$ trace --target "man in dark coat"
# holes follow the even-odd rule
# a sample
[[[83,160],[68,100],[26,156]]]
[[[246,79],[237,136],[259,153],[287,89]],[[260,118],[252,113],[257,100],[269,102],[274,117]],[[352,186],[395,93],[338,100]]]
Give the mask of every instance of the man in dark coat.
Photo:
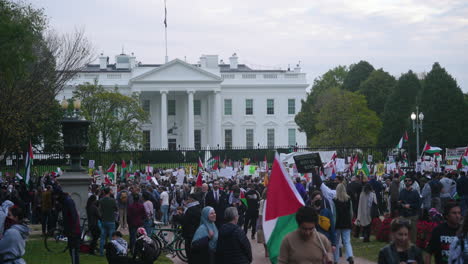
[[[223,215],[224,217],[224,211],[226,208],[228,204],[228,197],[225,192],[219,189],[219,183],[218,181],[214,181],[213,186],[213,190],[209,191],[206,195],[205,200],[205,206],[210,206],[214,208],[216,213],[216,223],[215,223],[217,228],[220,229],[222,225],[224,222]]]
[[[67,238],[68,246],[72,264],[79,264],[79,259],[80,237],[81,232],[80,229],[80,218],[74,202],[70,196],[66,192],[62,192],[58,194],[58,200],[62,207],[63,225],[64,230],[63,231]]]
[[[189,264],[192,263],[192,259],[190,250],[193,237],[200,223],[201,212],[202,208],[197,200],[197,194],[194,193],[189,195],[188,201],[187,208],[182,218],[182,235],[185,240],[185,249],[187,256]]]
[[[252,262],[252,254],[251,247],[250,243],[242,229],[237,225],[238,217],[238,213],[236,207],[228,207],[225,211],[225,220],[227,223],[223,225],[219,231],[219,235],[217,243],[216,255],[216,259],[215,263],[224,264],[247,264]]]

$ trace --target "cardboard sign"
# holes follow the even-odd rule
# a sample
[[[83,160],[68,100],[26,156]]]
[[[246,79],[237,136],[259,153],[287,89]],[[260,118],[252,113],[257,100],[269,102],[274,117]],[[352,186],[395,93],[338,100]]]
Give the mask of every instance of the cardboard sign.
[[[297,155],[293,157],[298,171],[300,173],[308,173],[313,171],[315,167],[320,167],[322,166],[322,162],[319,153],[309,153],[307,154]]]
[[[95,160],[89,160],[88,168],[93,169],[94,169],[95,164]]]

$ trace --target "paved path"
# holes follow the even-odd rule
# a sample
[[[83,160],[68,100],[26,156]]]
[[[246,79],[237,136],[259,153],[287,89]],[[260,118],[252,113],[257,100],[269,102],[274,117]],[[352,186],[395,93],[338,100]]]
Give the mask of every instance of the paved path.
[[[253,260],[252,264],[269,264],[271,263],[268,258],[265,258],[265,251],[263,245],[259,244],[256,240],[252,240],[250,239],[250,235],[248,235],[252,248]],[[355,263],[358,264],[375,264],[375,262],[360,258],[355,258]],[[175,264],[185,264],[185,262],[183,262],[179,259],[176,257],[174,258],[170,255],[167,256],[171,259],[172,259]],[[347,264],[348,262],[342,256],[339,263],[342,264]]]

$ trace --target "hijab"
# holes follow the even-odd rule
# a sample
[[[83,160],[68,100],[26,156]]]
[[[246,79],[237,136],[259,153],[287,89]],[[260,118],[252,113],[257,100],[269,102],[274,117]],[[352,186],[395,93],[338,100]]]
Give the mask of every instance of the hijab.
[[[202,210],[200,222],[200,225],[196,231],[192,241],[195,241],[201,239],[205,237],[208,237],[209,233],[209,230],[213,231],[214,235],[213,236],[210,240],[209,243],[209,248],[213,251],[217,250],[216,249],[218,236],[218,230],[215,224],[208,219],[208,217],[211,211],[215,209],[211,208],[213,207],[207,206]]]

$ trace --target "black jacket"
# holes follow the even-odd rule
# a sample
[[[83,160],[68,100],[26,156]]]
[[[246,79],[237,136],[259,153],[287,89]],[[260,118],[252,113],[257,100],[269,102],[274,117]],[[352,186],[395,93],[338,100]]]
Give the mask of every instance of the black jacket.
[[[93,204],[86,208],[87,215],[88,227],[90,229],[91,229],[98,226],[98,220],[100,220],[101,219],[100,214],[98,207],[94,204]]]
[[[391,243],[380,250],[378,260],[378,264],[391,264],[400,263],[400,260],[399,255],[393,243]],[[408,255],[408,260],[415,260],[417,264],[418,263],[424,263],[423,260],[422,253],[420,249],[413,245],[408,249],[407,253]]]
[[[352,215],[351,202],[350,198],[347,202],[342,202],[336,199],[334,199],[336,218],[335,229],[351,229],[352,227]]]
[[[247,264],[252,262],[252,256],[251,245],[244,232],[239,226],[231,223],[227,223],[222,226],[220,230],[217,243],[216,256],[216,264]]]
[[[201,209],[200,205],[196,205],[188,208],[184,214],[182,218],[182,236],[186,239],[187,239],[191,240],[200,224],[201,213]]]
[[[400,191],[399,197],[399,201],[401,201],[401,205],[400,212],[403,217],[413,216],[417,215],[421,205],[421,200],[419,195],[417,191],[412,189],[409,191],[406,189],[404,189]],[[405,204],[409,204],[411,208],[404,208],[403,205]]]
[[[216,213],[216,223],[217,227],[220,223],[223,223],[224,217],[224,212],[225,210],[228,206],[228,197],[224,191],[220,190],[219,189],[219,193],[218,202],[216,202],[214,195],[213,190],[207,193],[205,197],[205,206],[209,206],[213,207]]]

